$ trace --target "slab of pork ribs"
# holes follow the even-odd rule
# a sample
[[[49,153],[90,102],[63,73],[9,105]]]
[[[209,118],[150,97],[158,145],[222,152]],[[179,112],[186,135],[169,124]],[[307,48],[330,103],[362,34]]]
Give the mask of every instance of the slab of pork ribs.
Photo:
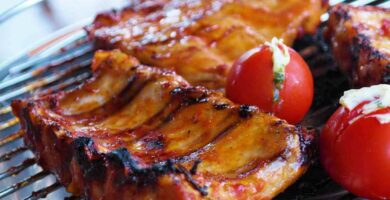
[[[97,51],[92,64],[93,76],[76,89],[45,94],[26,99],[14,100],[12,104],[13,112],[20,120],[25,142],[33,151],[40,165],[55,174],[59,180],[70,192],[96,200],[149,199],[271,199],[298,179],[307,169],[310,158],[310,145],[313,139],[313,134],[305,129],[293,126],[269,114],[261,112],[256,107],[234,104],[220,93],[211,91],[202,87],[192,87],[182,78],[171,71],[140,65],[136,59],[118,51]]]
[[[90,37],[95,41],[97,48],[110,49],[119,48],[124,52],[137,58],[141,63],[159,67],[173,69],[193,85],[201,85],[215,89],[224,88],[227,73],[235,60],[246,51],[269,41],[274,37],[282,38],[287,45],[292,45],[294,39],[303,34],[315,32],[321,16],[327,9],[327,0],[181,0],[140,0],[123,10],[104,13],[97,16],[93,24],[87,28]]]
[[[390,83],[390,9],[381,8],[372,6],[367,6],[355,7],[344,4],[340,4],[330,9],[330,17],[328,25],[328,32],[332,47],[335,59],[343,71],[348,74],[354,86],[357,87],[373,85],[381,83]]]

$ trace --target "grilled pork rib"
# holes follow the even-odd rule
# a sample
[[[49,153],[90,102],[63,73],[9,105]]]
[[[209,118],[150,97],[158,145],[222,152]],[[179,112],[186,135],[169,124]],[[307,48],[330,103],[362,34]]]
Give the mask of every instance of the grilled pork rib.
[[[212,92],[202,87],[192,87],[184,80],[173,72],[140,65],[137,60],[117,51],[108,52],[98,51],[93,61],[93,77],[76,89],[69,91],[62,91],[22,100],[15,100],[12,104],[14,114],[20,119],[25,142],[33,151],[42,167],[54,173],[70,192],[93,199],[270,199],[282,191],[300,177],[307,167],[310,154],[308,150],[313,138],[311,133],[302,128],[295,127],[269,114],[260,112],[254,107],[234,104],[217,92]]]
[[[287,45],[291,45],[295,38],[301,34],[314,32],[320,20],[320,16],[326,9],[327,1],[323,0],[209,0],[163,0],[151,1],[143,0],[121,11],[108,12],[98,15],[92,25],[86,28],[90,36],[96,41],[97,47],[106,49],[117,48],[137,58],[144,64],[165,68],[173,69],[193,85],[201,85],[211,88],[223,88],[225,84],[225,77],[230,68],[233,61],[246,51],[276,37],[282,38]]]
[[[359,7],[355,7],[343,4],[339,4],[330,10],[330,17],[328,25],[328,32],[331,42],[335,58],[342,70],[348,74],[352,82],[356,87],[373,85],[381,83],[390,83],[390,10],[388,9],[370,6]]]

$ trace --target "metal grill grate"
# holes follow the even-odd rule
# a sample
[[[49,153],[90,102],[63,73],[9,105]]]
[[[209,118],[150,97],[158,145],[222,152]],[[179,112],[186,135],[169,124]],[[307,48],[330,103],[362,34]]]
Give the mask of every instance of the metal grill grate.
[[[47,47],[32,56],[27,56],[31,52],[35,52],[38,48],[32,49],[5,62],[0,65],[0,108],[0,199],[27,199],[31,200],[48,197],[48,199],[80,199],[69,194],[64,189],[49,172],[43,171],[36,163],[31,152],[24,145],[22,139],[22,133],[18,131],[19,127],[17,119],[12,115],[10,105],[12,99],[29,96],[38,93],[46,93],[75,87],[90,76],[89,66],[93,52],[92,44],[88,41],[84,32],[79,28],[92,21],[88,20],[57,33],[46,41]],[[316,193],[321,189],[333,184],[328,178],[311,186],[312,190],[308,190],[305,195],[301,194],[306,199],[357,199],[341,188],[328,192],[322,194]],[[318,43],[314,45],[306,46],[299,51],[312,66],[328,64],[333,65],[333,63],[327,63],[323,60],[329,60],[330,55],[325,46]],[[355,5],[375,5],[390,8],[390,1],[382,0],[330,0],[330,5],[343,2]],[[322,115],[327,116],[330,109],[323,107],[310,116],[317,118]],[[0,16],[0,21],[5,20],[8,15],[18,13],[12,10]],[[41,1],[26,0],[32,5]],[[328,20],[328,13],[322,16],[323,21]],[[30,6],[20,6],[16,9],[25,8]],[[315,125],[313,121],[307,124]]]

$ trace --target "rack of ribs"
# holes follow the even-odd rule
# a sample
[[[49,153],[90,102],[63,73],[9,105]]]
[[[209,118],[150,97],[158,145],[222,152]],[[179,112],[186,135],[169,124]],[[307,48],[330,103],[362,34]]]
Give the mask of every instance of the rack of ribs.
[[[256,107],[234,104],[217,91],[212,91],[200,86],[194,87],[174,72],[166,69],[152,68],[139,64],[138,60],[119,51],[97,51],[92,62],[92,77],[75,89],[48,93],[25,99],[14,100],[12,104],[13,112],[20,120],[25,142],[33,151],[40,165],[55,174],[61,183],[66,186],[67,190],[77,195],[83,195],[90,199],[199,199],[271,199],[281,192],[300,177],[308,167],[311,156],[312,132],[300,127],[292,126],[270,114],[261,112]]]
[[[330,39],[335,59],[343,71],[348,74],[354,86],[357,87],[373,85],[381,83],[390,83],[390,9],[368,6],[355,7],[344,4],[338,4],[330,10],[330,16],[328,26],[328,36]]]
[[[248,50],[269,41],[274,37],[282,38],[287,45],[292,45],[295,38],[301,35],[314,32],[320,22],[320,16],[326,11],[327,5],[326,0],[201,0],[161,0],[155,1],[141,0],[134,3],[126,9],[99,14],[92,25],[86,28],[90,36],[95,42],[97,48],[110,49],[119,48],[124,52],[137,58],[141,63],[164,68],[172,69],[192,84],[205,86],[212,89],[224,88],[226,75],[235,59]]]

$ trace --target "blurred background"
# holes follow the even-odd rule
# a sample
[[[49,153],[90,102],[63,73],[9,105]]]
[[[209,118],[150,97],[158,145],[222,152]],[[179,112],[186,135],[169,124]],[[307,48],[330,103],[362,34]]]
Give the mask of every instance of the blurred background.
[[[6,59],[31,46],[38,43],[54,32],[70,25],[79,23],[84,23],[88,20],[92,20],[96,13],[120,7],[129,4],[130,0],[2,0],[0,3],[0,63]]]

